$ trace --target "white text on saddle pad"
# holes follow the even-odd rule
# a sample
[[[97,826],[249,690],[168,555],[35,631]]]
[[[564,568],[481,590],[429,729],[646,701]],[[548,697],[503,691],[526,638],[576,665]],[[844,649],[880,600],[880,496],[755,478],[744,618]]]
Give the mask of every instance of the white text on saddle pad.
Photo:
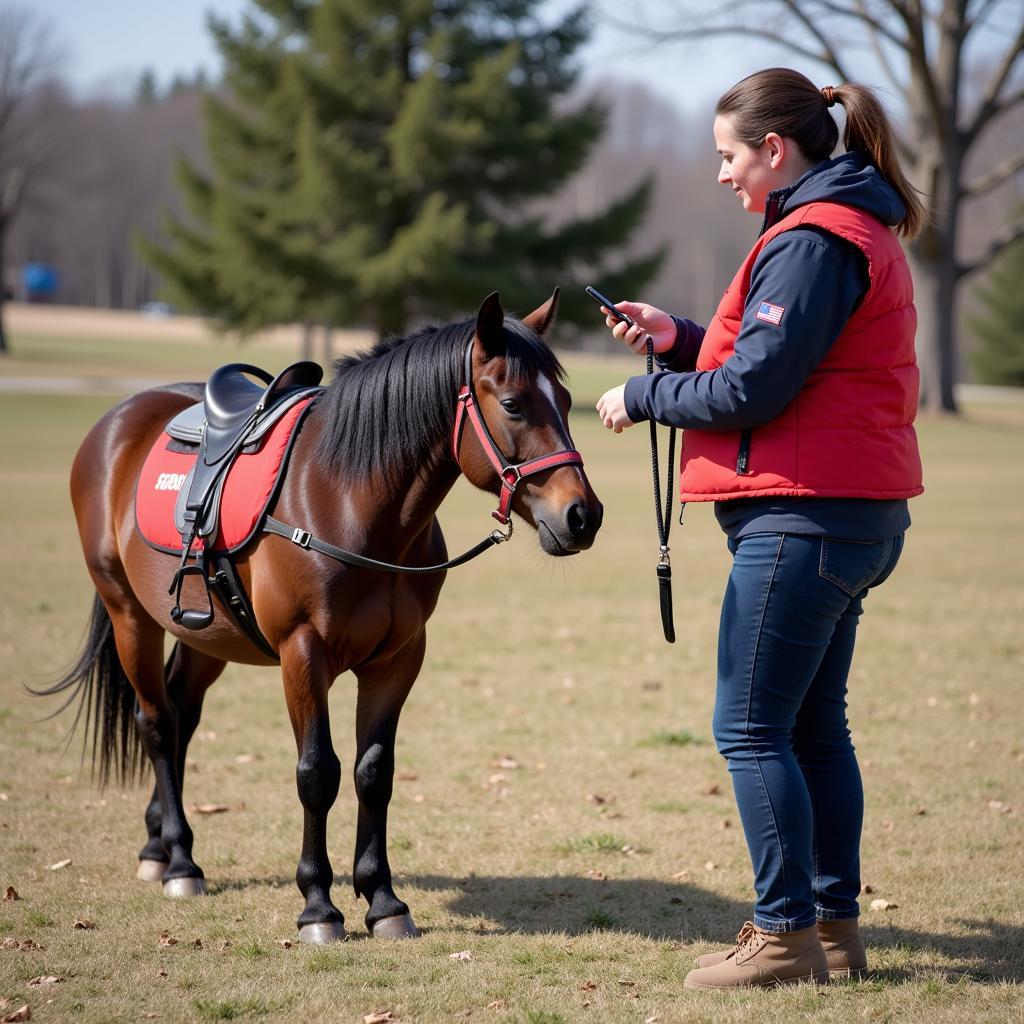
[[[168,473],[160,473],[153,488],[158,491],[180,491],[181,488],[186,478],[186,474]]]

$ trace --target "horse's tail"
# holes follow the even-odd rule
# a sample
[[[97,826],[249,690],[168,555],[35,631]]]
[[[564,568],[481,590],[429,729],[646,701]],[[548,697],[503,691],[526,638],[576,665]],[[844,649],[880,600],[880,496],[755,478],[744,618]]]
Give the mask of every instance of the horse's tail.
[[[144,762],[142,744],[135,723],[135,692],[123,669],[116,649],[112,622],[105,606],[97,593],[94,602],[84,647],[77,660],[64,676],[49,687],[29,690],[34,696],[50,696],[70,690],[68,697],[48,718],[52,718],[77,700],[78,706],[68,737],[69,743],[84,713],[83,762],[91,735],[93,777],[104,787],[113,773],[118,783],[127,784],[140,779]]]

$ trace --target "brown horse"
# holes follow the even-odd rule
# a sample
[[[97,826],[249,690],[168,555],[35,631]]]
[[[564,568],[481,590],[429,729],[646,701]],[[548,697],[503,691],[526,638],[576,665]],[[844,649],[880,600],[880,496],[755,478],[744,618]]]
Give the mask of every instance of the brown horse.
[[[320,394],[302,423],[271,515],[355,554],[408,566],[434,565],[448,558],[436,511],[461,472],[477,487],[497,494],[537,531],[542,548],[553,556],[569,555],[591,546],[603,513],[573,448],[566,421],[570,401],[558,362],[542,338],[554,318],[558,292],[522,322],[505,316],[496,293],[483,302],[477,318],[382,342],[367,354],[339,361],[335,381]],[[92,721],[93,760],[101,775],[130,776],[148,754],[157,782],[145,816],[149,839],[139,854],[139,877],[162,881],[165,895],[186,896],[206,892],[203,873],[192,858],[193,836],[181,800],[186,748],[199,720],[204,694],[229,661],[263,666],[275,662],[240,631],[218,601],[213,624],[196,632],[172,620],[167,590],[176,560],[146,545],[135,527],[135,486],[144,460],[169,419],[202,396],[200,385],[180,384],[141,392],[110,410],[85,438],[72,467],[71,492],[86,562],[97,592],[86,649],[75,666],[46,693],[67,689]],[[386,847],[387,808],[392,793],[395,737],[401,709],[424,661],[426,623],[438,600],[445,573],[410,575],[354,566],[262,532],[237,557],[238,574],[249,594],[259,628],[281,662],[287,706],[298,749],[297,789],[304,811],[303,843],[296,878],[306,903],[298,921],[300,939],[321,943],[345,937],[343,916],[331,901],[332,870],[327,851],[326,822],[339,788],[341,768],[331,740],[327,693],[338,674],[352,670],[358,687],[354,779],[359,808],[352,884],[369,905],[365,924],[375,936],[398,938],[418,934],[406,904],[394,894]],[[476,399],[476,431],[456,428],[456,398],[468,386]],[[203,605],[204,583],[193,575],[186,578],[181,604]],[[554,453],[562,458],[536,464],[528,479],[515,468]],[[162,655],[165,631],[177,640],[165,667]]]

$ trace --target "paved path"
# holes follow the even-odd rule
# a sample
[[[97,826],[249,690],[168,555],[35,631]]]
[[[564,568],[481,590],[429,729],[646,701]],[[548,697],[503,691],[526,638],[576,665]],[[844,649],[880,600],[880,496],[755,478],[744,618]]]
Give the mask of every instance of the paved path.
[[[125,395],[169,383],[169,380],[146,378],[109,378],[0,376],[0,393],[43,394],[68,394]]]

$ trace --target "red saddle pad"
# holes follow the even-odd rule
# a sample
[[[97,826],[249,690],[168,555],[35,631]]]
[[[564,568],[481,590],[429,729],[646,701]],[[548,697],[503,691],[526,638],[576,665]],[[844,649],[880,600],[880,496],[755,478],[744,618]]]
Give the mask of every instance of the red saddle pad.
[[[261,522],[283,474],[298,425],[311,402],[311,398],[297,403],[264,435],[255,451],[239,453],[227,474],[220,511],[218,532],[210,551],[229,552],[237,550],[249,541]],[[184,453],[181,444],[164,432],[150,450],[140,475],[136,492],[136,522],[140,535],[150,546],[169,553],[180,554],[183,546],[181,536],[175,527],[174,512],[180,490],[197,457],[197,449]]]

